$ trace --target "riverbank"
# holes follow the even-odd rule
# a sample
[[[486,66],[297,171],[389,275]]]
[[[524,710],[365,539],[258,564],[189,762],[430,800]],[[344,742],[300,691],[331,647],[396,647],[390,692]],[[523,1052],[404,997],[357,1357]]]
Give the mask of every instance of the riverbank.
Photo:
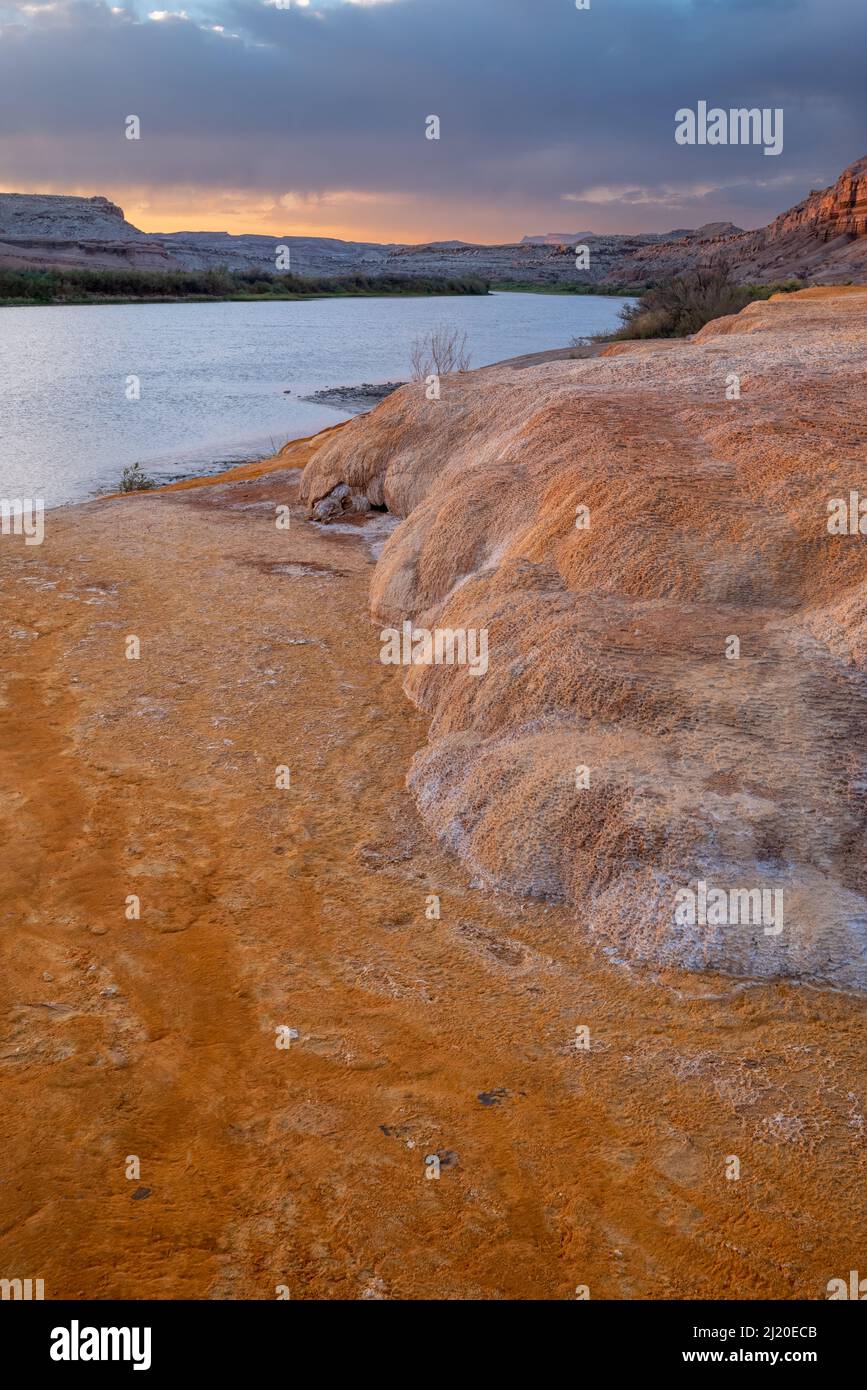
[[[407,769],[428,738],[427,718],[405,700],[400,671],[380,663],[379,625],[368,620],[373,558],[394,520],[377,516],[327,528],[312,526],[299,499],[300,470],[353,423],[212,479],[191,479],[156,493],[102,500],[51,514],[43,547],[0,541],[3,666],[0,779],[3,1045],[0,1126],[6,1139],[0,1272],[44,1277],[46,1298],[274,1298],[280,1284],[295,1298],[573,1298],[580,1284],[595,1298],[825,1298],[827,1281],[855,1267],[864,1213],[863,1006],[850,995],[623,965],[603,950],[584,914],[479,887],[473,872],[429,835],[406,788]],[[440,1179],[426,1179],[430,1153],[439,1156]]]
[[[324,277],[302,277],[286,271],[279,273],[245,272],[231,273],[222,268],[208,271],[158,271],[82,268],[19,268],[0,265],[0,307],[55,305],[105,305],[291,301],[339,298],[369,298],[392,297],[415,298],[488,294],[488,282],[476,277],[414,277],[386,274],[372,276],[358,273]]]

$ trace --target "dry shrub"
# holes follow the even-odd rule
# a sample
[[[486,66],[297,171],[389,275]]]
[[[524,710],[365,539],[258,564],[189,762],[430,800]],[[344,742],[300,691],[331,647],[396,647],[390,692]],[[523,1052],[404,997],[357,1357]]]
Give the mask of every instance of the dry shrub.
[[[443,376],[468,370],[470,358],[467,348],[467,335],[452,325],[444,324],[415,339],[410,350],[411,373],[413,381],[422,381],[431,375]]]

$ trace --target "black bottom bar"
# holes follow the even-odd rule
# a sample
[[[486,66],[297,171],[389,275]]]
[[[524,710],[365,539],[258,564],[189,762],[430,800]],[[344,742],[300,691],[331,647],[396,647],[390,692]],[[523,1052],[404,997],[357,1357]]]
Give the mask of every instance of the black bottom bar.
[[[692,1370],[699,1376],[708,1368],[761,1367],[774,1372],[805,1368],[824,1374],[860,1364],[867,1311],[848,1311],[837,1302],[555,1302],[439,1304],[383,1302],[379,1310],[356,1303],[285,1301],[267,1302],[0,1302],[0,1327],[4,1364],[16,1363],[17,1373],[47,1372],[52,1379],[109,1374],[163,1377],[187,1373],[225,1375],[239,1372],[309,1380],[349,1359],[353,1376],[366,1370],[424,1381],[432,1373],[431,1350],[441,1347],[439,1369],[451,1374],[476,1360],[488,1378],[500,1363],[514,1374],[516,1354],[530,1354],[536,1375],[552,1373],[563,1357],[572,1362],[577,1376],[592,1365],[607,1372]],[[401,1334],[423,1335],[427,1349],[419,1362]]]

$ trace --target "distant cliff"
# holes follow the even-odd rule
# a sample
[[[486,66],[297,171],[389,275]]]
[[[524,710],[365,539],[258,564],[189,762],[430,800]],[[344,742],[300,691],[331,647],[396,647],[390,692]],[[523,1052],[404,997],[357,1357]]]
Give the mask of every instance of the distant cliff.
[[[667,243],[638,250],[630,268],[638,280],[660,280],[697,266],[726,265],[736,280],[765,282],[797,277],[809,284],[867,283],[867,155],[849,166],[830,188],[812,191],[802,202],[784,212],[764,228],[735,235],[710,236],[694,233],[677,244]]]
[[[698,267],[725,265],[736,280],[764,282],[797,278],[809,284],[867,282],[867,160],[865,156],[849,166],[829,189],[811,192],[801,203],[783,213],[763,229],[743,232],[729,223],[710,223],[696,230],[626,236],[580,233],[580,241],[589,248],[589,265],[581,270],[575,266],[574,241],[557,241],[553,235],[526,237],[521,244],[490,247],[472,246],[446,250],[427,245],[396,248],[389,260],[399,261],[402,273],[479,274],[491,280],[536,283],[580,282],[604,286],[637,286],[660,282]]]
[[[860,283],[867,282],[867,159],[866,155],[845,169],[834,185],[824,190],[811,192],[802,202],[780,215],[764,230],[738,238],[727,253],[745,273],[762,273],[777,278],[780,268],[812,283],[832,283],[847,279]]]
[[[122,209],[103,196],[85,197],[34,194],[0,193],[0,265],[25,266],[132,266],[142,269],[179,268],[157,241],[153,240],[126,221]]]
[[[278,246],[289,248],[289,269],[300,276],[327,276],[353,272],[449,277],[477,276],[497,284],[633,287],[656,283],[699,266],[724,265],[742,282],[798,278],[807,283],[867,282],[867,160],[866,156],[847,168],[832,187],[812,193],[760,230],[743,232],[729,223],[711,223],[697,229],[627,235],[582,233],[571,236],[552,234],[525,237],[521,243],[489,246],[450,241],[418,245],[365,243],[322,237],[232,235],[222,232],[143,233],[125,220],[122,210],[107,199],[0,193],[0,265],[121,265],[152,269],[209,269],[224,265],[235,271],[275,271]],[[575,245],[588,247],[587,264],[576,264]]]
[[[93,239],[122,240],[142,238],[144,234],[125,220],[122,209],[103,196],[85,197],[12,193],[0,193],[0,235],[15,238],[61,240]]]
[[[778,216],[766,230],[770,238],[780,239],[795,232],[819,233],[827,238],[842,235],[857,237],[867,235],[867,155],[848,167],[833,186],[821,191],[812,191],[801,203]]]
[[[223,232],[144,233],[125,219],[122,209],[101,195],[90,198],[56,195],[0,193],[0,265],[31,266],[132,266],[139,269],[208,270],[224,265],[235,271],[276,271],[277,246],[289,246],[289,269],[298,275],[317,276],[356,272],[375,275],[394,268],[388,264],[393,245],[343,241],[332,238],[255,235],[233,235]]]

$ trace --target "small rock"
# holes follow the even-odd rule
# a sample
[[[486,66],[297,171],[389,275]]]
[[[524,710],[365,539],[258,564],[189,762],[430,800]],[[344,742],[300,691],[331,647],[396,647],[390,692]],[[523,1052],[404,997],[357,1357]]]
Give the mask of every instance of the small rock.
[[[507,1097],[508,1093],[505,1088],[497,1088],[487,1092],[479,1093],[477,1099],[485,1106],[492,1106],[501,1104],[502,1100]]]

